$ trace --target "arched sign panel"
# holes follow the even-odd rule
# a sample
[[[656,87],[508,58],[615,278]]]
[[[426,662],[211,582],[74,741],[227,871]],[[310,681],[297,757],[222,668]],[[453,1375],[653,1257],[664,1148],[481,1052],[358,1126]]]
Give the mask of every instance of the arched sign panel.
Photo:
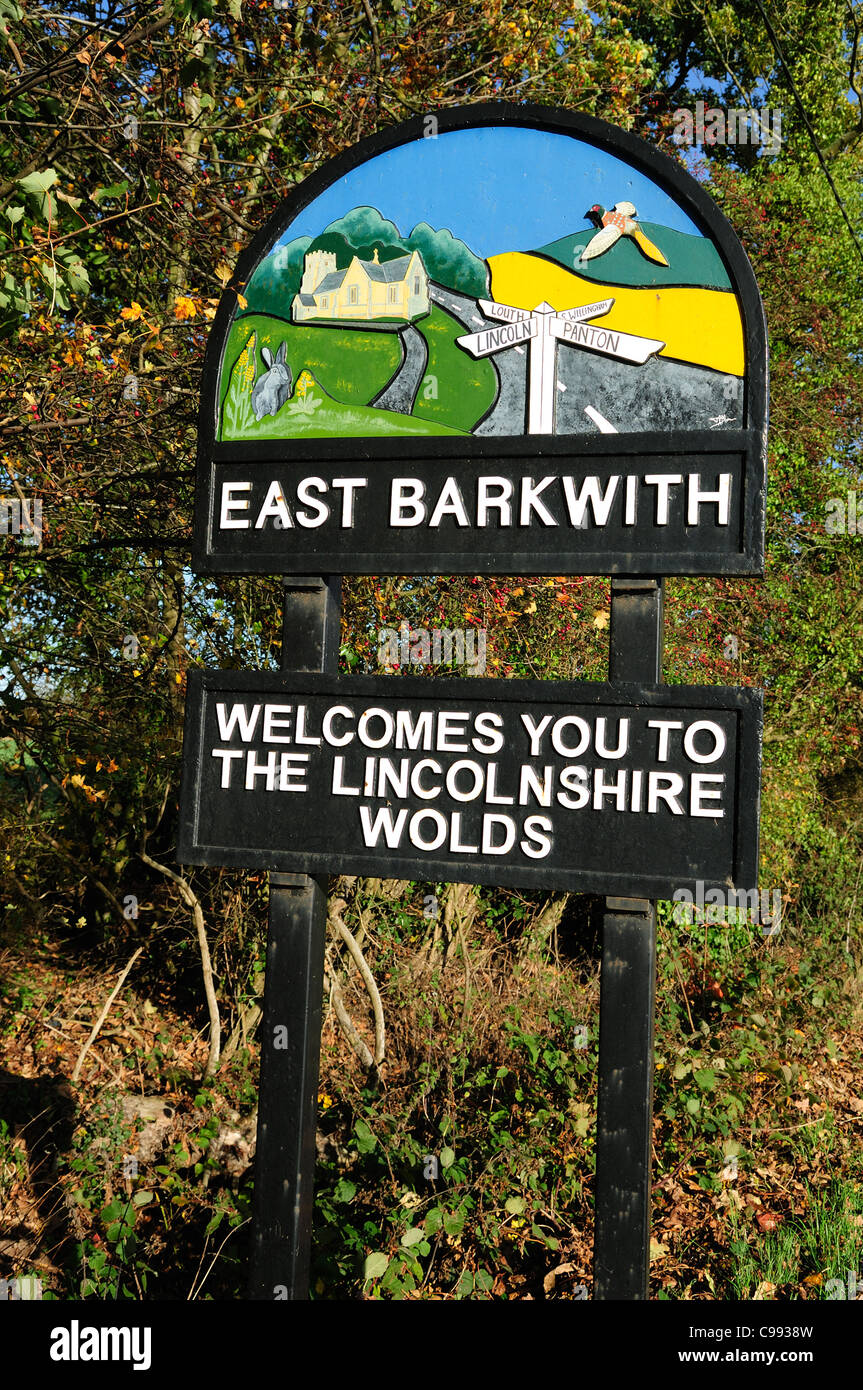
[[[600,121],[543,108],[501,104],[448,110],[367,139],[300,184],[256,238],[223,296],[209,342],[201,411],[194,562],[204,572],[755,574],[763,570],[767,405],[766,328],[754,274],[731,227],[697,181],[646,143]]]

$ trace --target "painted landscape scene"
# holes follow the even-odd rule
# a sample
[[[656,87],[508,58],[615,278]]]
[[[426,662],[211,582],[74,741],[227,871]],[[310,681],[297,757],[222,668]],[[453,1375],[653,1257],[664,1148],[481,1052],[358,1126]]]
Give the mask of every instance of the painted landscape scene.
[[[373,206],[358,206],[327,225],[318,237],[298,236],[279,244],[259,263],[246,286],[226,343],[220,389],[220,440],[441,435],[516,436],[526,433],[530,343],[524,340],[477,357],[458,340],[500,329],[501,304],[527,315],[542,303],[557,311],[603,306],[590,322],[610,334],[584,334],[579,344],[557,350],[553,433],[637,432],[675,428],[734,429],[742,425],[743,336],[739,308],[721,258],[710,239],[639,219],[634,205],[623,200],[608,210],[597,203],[584,214],[585,226],[530,250],[503,250],[485,257],[447,230],[420,220],[407,235]],[[645,361],[622,360],[592,346],[619,333],[654,343]]]

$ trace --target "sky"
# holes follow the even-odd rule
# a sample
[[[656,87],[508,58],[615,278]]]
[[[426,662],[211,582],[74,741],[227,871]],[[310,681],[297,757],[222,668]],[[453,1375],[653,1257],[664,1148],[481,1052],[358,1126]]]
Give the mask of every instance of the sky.
[[[402,235],[408,235],[418,221],[426,221],[435,229],[447,228],[482,258],[505,251],[530,250],[590,226],[583,214],[594,202],[610,208],[619,201],[633,202],[642,221],[659,223],[682,232],[699,235],[699,230],[668,194],[628,164],[574,137],[522,127],[488,127],[442,133],[436,138],[420,139],[378,155],[336,182],[303,210],[280,239],[279,245],[303,235],[314,237],[354,207],[369,205],[394,222]]]

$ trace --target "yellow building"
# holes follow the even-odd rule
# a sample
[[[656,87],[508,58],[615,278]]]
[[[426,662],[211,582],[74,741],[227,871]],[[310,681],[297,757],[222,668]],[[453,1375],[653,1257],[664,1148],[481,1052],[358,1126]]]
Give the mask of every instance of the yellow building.
[[[315,250],[306,255],[301,286],[292,303],[293,322],[341,319],[348,320],[401,319],[407,322],[429,312],[428,277],[421,255],[417,252],[380,263],[376,247],[372,261],[364,261],[355,255],[347,269],[337,270],[335,253]]]

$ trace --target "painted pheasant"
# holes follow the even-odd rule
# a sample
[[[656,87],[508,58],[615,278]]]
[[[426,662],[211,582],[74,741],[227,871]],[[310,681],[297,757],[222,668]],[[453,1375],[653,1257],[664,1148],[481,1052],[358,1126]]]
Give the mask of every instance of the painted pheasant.
[[[599,204],[593,205],[584,216],[598,228],[596,233],[582,250],[579,260],[584,262],[601,255],[612,247],[622,235],[631,236],[641,251],[647,258],[667,267],[668,262],[658,247],[647,238],[636,221],[637,213],[635,206],[629,202],[619,202],[608,212]]]

